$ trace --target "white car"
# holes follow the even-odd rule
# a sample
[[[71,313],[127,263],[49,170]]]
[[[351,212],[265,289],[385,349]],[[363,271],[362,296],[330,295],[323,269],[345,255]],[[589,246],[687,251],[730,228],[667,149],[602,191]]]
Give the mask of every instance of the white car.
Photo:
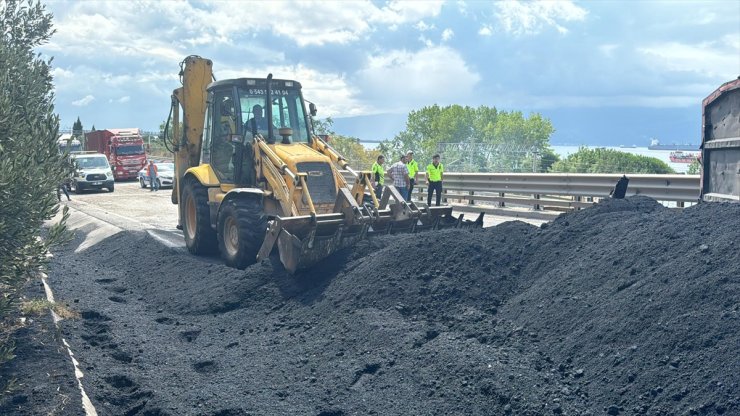
[[[106,156],[95,152],[80,152],[70,154],[70,159],[71,163],[74,168],[74,176],[69,180],[70,188],[76,193],[80,193],[82,190],[107,188],[110,192],[114,192],[114,179],[111,167]]]
[[[165,162],[161,163],[154,162],[157,167],[159,187],[173,187],[174,169],[174,163]],[[148,173],[148,164],[138,172],[138,177],[141,188],[146,188],[152,185]]]

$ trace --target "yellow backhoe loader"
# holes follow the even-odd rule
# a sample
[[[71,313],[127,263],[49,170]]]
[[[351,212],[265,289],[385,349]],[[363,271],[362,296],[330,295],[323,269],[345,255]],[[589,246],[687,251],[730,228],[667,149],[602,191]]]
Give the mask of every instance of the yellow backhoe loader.
[[[176,177],[172,200],[179,205],[179,226],[183,231],[187,249],[194,254],[209,254],[219,251],[227,265],[241,269],[271,255],[276,245],[281,262],[289,272],[308,267],[337,250],[347,247],[373,233],[409,232],[460,225],[463,219],[451,217],[451,207],[430,207],[405,201],[394,186],[385,186],[382,195],[374,195],[370,173],[352,170],[347,161],[323,140],[314,134],[299,82],[271,78],[244,78],[215,81],[210,60],[190,55],[181,64],[180,75],[182,86],[173,91],[171,112],[167,124],[172,127],[171,140],[165,132],[165,143],[175,155]],[[339,169],[349,172],[353,180],[349,184]],[[309,104],[310,114],[316,115],[316,105]]]

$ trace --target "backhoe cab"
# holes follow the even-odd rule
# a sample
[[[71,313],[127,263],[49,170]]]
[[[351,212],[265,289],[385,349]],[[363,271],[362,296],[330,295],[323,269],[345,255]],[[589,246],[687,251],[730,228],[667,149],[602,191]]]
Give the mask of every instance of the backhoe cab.
[[[207,254],[220,251],[227,265],[242,269],[262,258],[268,257],[276,246],[282,263],[289,272],[308,267],[339,249],[350,246],[368,234],[440,228],[446,224],[459,226],[462,220],[451,218],[451,207],[427,207],[406,201],[393,186],[386,186],[382,195],[376,196],[371,185],[370,173],[353,171],[345,159],[313,133],[302,95],[300,83],[290,80],[245,78],[212,82],[212,61],[191,55],[182,62],[180,73],[183,85],[173,92],[171,115],[172,139],[166,142],[175,155],[177,181],[173,191],[173,203],[180,204],[179,219],[188,249],[193,254]],[[355,180],[349,185],[338,169],[349,171]],[[179,126],[181,108],[183,117],[182,132]],[[310,105],[311,114],[315,114],[315,105]]]

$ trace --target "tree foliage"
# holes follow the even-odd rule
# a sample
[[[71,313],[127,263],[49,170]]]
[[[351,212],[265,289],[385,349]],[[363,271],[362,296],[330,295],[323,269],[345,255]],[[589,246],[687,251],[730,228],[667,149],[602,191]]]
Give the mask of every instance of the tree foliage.
[[[550,121],[536,112],[527,117],[520,111],[500,111],[494,107],[481,106],[476,108],[467,106],[453,105],[442,107],[434,105],[413,111],[409,114],[405,130],[395,136],[392,140],[381,143],[380,151],[390,154],[393,158],[408,150],[413,150],[417,160],[425,161],[430,159],[433,154],[438,153],[442,155],[447,170],[466,171],[513,172],[522,171],[527,172],[542,171],[554,161],[557,157],[550,147],[549,140],[554,130]]]
[[[687,174],[694,175],[699,174],[701,171],[701,165],[699,161],[695,160],[688,166],[687,170]]]
[[[553,164],[550,170],[551,172],[566,173],[629,173],[660,174],[675,173],[673,169],[666,163],[657,158],[632,154],[613,149],[597,148],[593,149],[582,147],[577,152],[570,155],[566,158]]]
[[[64,221],[50,229],[45,239],[38,239],[43,222],[53,217],[59,208],[55,193],[57,187],[67,173],[64,156],[59,154],[56,141],[59,136],[59,117],[54,113],[50,61],[44,61],[32,51],[52,36],[52,16],[37,1],[23,2],[15,0],[6,0],[0,4],[0,144],[0,247],[0,363],[13,357],[9,331],[10,314],[15,310],[15,298],[31,272],[44,265],[48,248],[63,237]],[[6,390],[0,384],[0,394]]]
[[[350,166],[357,170],[369,170],[379,154],[381,150],[370,149],[366,149],[360,142],[358,138],[336,134],[333,129],[333,120],[329,117],[323,120],[317,119],[312,119],[315,134],[329,135],[329,144],[348,161]]]
[[[80,120],[79,115],[77,119],[73,124],[72,133],[74,137],[78,138],[82,137],[83,133],[83,126]]]

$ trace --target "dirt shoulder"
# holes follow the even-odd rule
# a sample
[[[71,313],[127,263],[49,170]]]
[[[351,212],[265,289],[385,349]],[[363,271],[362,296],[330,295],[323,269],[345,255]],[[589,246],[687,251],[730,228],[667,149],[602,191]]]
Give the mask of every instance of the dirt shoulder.
[[[15,380],[13,386],[0,402],[0,414],[9,415],[79,415],[82,409],[81,396],[74,374],[74,367],[65,347],[62,342],[61,334],[57,330],[47,308],[39,316],[32,316],[26,319],[25,324],[14,332],[15,348],[15,358],[4,365],[0,369],[3,380]],[[39,280],[29,281],[25,294],[26,300],[45,300],[43,286]]]

